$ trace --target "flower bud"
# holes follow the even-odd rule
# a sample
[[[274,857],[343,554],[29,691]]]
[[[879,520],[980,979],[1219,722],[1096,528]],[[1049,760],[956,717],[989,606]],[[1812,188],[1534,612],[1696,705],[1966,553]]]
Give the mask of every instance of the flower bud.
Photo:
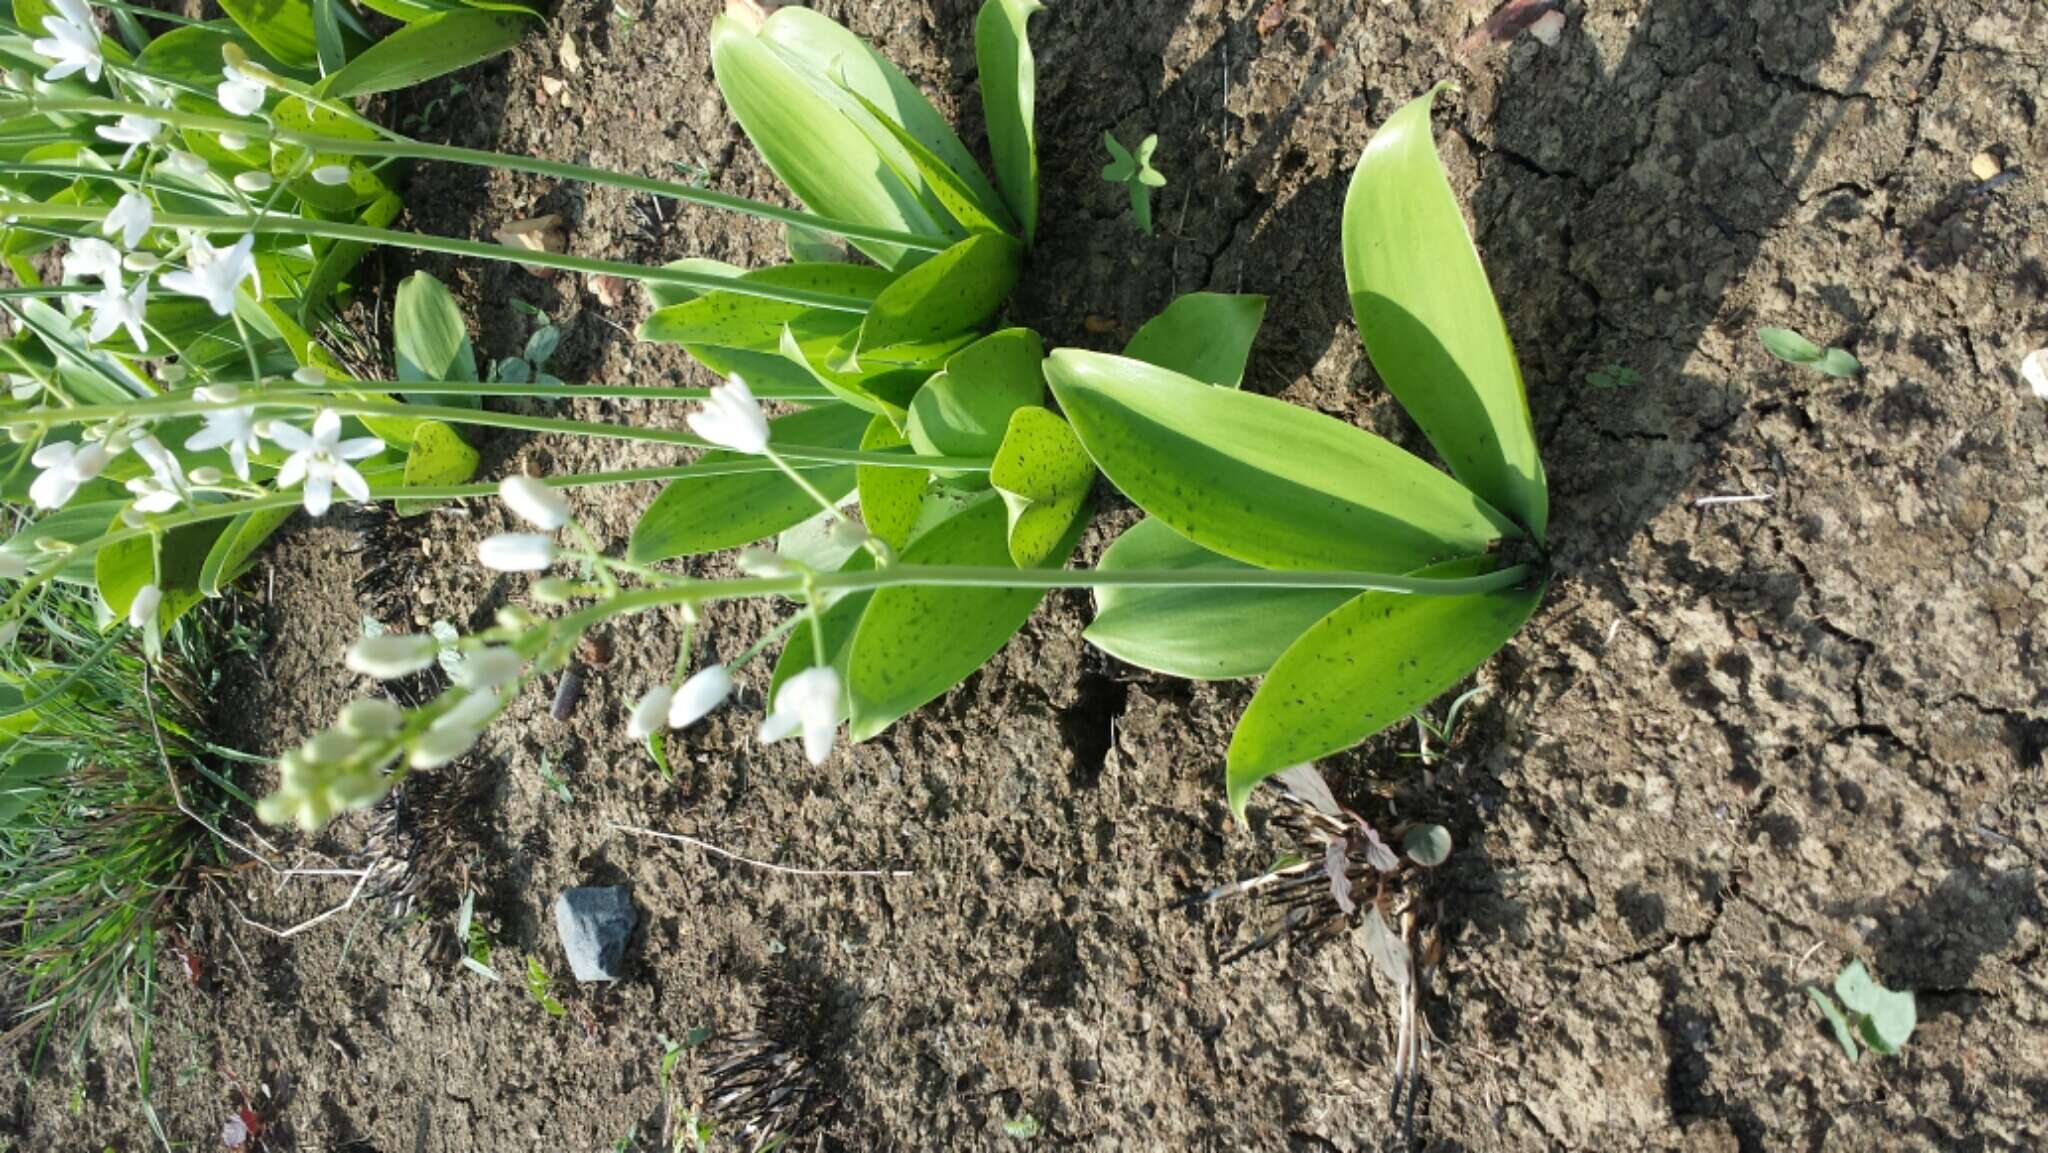
[[[334,187],[347,184],[351,177],[350,168],[344,164],[329,164],[314,168],[310,174],[315,183],[323,186]]]
[[[353,735],[369,739],[380,739],[393,735],[403,726],[404,712],[391,701],[381,698],[364,698],[352,702],[341,710],[337,722],[340,729]]]
[[[627,727],[628,736],[636,740],[644,739],[662,727],[667,718],[675,691],[669,686],[663,685],[650,690],[641,697],[630,714]]]
[[[139,629],[145,628],[155,621],[162,599],[162,593],[158,586],[152,583],[145,585],[136,592],[129,608],[128,621],[131,627]]]
[[[240,389],[233,384],[223,383],[200,386],[194,390],[195,399],[208,403],[232,403],[240,398]],[[167,375],[165,383],[171,383]]]
[[[728,671],[722,664],[713,664],[700,670],[685,681],[675,694],[668,713],[668,724],[673,728],[684,728],[701,719],[723,702],[732,691],[732,681]]]
[[[238,152],[247,148],[249,143],[248,137],[240,132],[228,131],[219,133],[217,138],[220,146],[224,149]]]
[[[411,767],[417,769],[431,769],[440,767],[454,760],[472,747],[480,734],[477,729],[453,725],[444,727],[437,725],[420,736],[412,745],[408,760]]]
[[[540,603],[550,605],[561,605],[569,603],[577,597],[579,587],[575,582],[562,578],[550,578],[541,579],[533,584],[530,591],[533,599]]]
[[[794,571],[787,561],[773,550],[757,547],[749,547],[741,550],[736,559],[737,566],[747,575],[759,577],[774,577],[790,575]]]
[[[28,575],[29,570],[26,558],[16,551],[0,551],[0,579],[20,579]]]
[[[36,425],[25,423],[15,423],[8,426],[7,431],[9,442],[16,444],[28,444],[36,440],[42,433]]]
[[[451,672],[451,680],[462,688],[474,691],[493,689],[516,679],[523,671],[526,660],[516,651],[506,646],[489,646],[466,654],[461,662]]]
[[[431,636],[420,634],[391,634],[364,638],[348,649],[345,661],[348,669],[383,680],[390,680],[423,670],[434,662],[439,652],[439,643]]]
[[[293,380],[300,384],[308,386],[317,386],[327,383],[328,375],[324,369],[317,365],[308,364],[301,366],[294,371],[292,375]]]
[[[520,533],[500,533],[483,539],[478,546],[478,559],[487,567],[502,572],[528,572],[543,571],[552,565],[556,558],[556,548],[549,538],[538,534]]]
[[[309,765],[334,765],[346,761],[355,750],[358,743],[352,736],[337,729],[328,729],[317,733],[300,747],[301,755]]]
[[[566,497],[558,490],[531,476],[515,475],[504,479],[499,486],[500,497],[516,515],[546,532],[558,530],[571,520],[571,510]]]
[[[259,170],[252,170],[239,173],[233,178],[234,187],[245,193],[258,194],[268,191],[272,187],[273,179],[269,173]]]
[[[479,730],[495,716],[502,704],[502,699],[495,689],[468,693],[434,720],[430,728],[437,729],[458,729]]]
[[[189,471],[188,478],[192,484],[203,486],[212,486],[220,484],[224,479],[224,474],[220,469],[212,466],[200,466]]]

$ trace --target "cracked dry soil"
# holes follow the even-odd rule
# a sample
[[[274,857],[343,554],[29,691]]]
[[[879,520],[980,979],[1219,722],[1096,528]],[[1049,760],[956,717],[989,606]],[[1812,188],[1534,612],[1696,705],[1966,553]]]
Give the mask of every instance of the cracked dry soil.
[[[1438,124],[1523,361],[1554,488],[1557,581],[1538,617],[1481,675],[1488,688],[1449,760],[1425,773],[1398,732],[1325,766],[1368,813],[1449,824],[1461,848],[1434,887],[1447,949],[1427,1012],[1435,1043],[1415,1139],[1435,1150],[2008,1150],[2048,1145],[2043,906],[2048,423],[2017,377],[2021,356],[2047,341],[2048,10],[2028,0],[1571,0],[1562,42],[1456,56],[1474,17],[1450,0],[1065,0],[1037,20],[1046,227],[1011,316],[1060,342],[1112,349],[1178,291],[1262,291],[1272,302],[1246,384],[1416,442],[1359,352],[1336,250],[1344,182],[1375,125],[1439,77],[1462,81]],[[673,663],[680,622],[656,617],[624,629],[570,724],[532,691],[462,769],[406,787],[432,828],[416,879],[422,922],[385,924],[388,903],[280,944],[240,920],[298,921],[342,894],[239,872],[197,886],[182,931],[211,966],[202,985],[165,981],[156,1036],[157,1104],[172,1134],[206,1148],[246,1085],[272,1123],[270,1147],[331,1150],[599,1149],[660,1128],[657,1033],[750,1028],[789,999],[817,1026],[807,1045],[842,1102],[827,1144],[848,1150],[1009,1148],[1000,1123],[1029,1111],[1051,1149],[1389,1149],[1390,1018],[1361,949],[1265,953],[1225,970],[1216,959],[1261,924],[1169,909],[1176,897],[1258,868],[1277,848],[1266,811],[1237,833],[1222,807],[1219,754],[1249,688],[1184,684],[1122,667],[1081,646],[1086,598],[1058,594],[986,671],[879,739],[816,768],[748,741],[757,695],[682,743],[670,782],[621,736],[625,703]],[[704,43],[712,1],[564,2],[548,36],[390,112],[431,137],[650,172],[700,164],[717,189],[780,196],[713,90]],[[359,691],[336,659],[363,617],[480,624],[519,590],[456,562],[503,514],[482,505],[398,525],[358,514],[291,531],[272,552],[271,642],[223,719],[250,747],[276,753]],[[524,177],[428,168],[414,178],[411,225],[469,237],[544,211],[566,217],[573,251],[652,262],[695,253],[753,265],[782,257],[777,232]],[[501,969],[562,968],[545,910],[564,886],[629,882],[644,917],[623,985],[566,992],[570,1021],[456,969],[435,937],[466,887],[495,923]],[[604,309],[579,285],[504,267],[385,258],[382,283],[424,265],[459,289],[490,354],[518,350],[521,298],[560,318],[565,379],[694,380],[679,354],[625,336],[645,304]],[[143,1148],[123,1035],[107,1029],[83,1074],[49,1069],[14,1091],[20,1149]],[[820,5],[878,43],[979,138],[969,0]],[[1921,1026],[1902,1057],[1847,1064],[1801,992],[1855,956],[1920,997]],[[1098,171],[1100,134],[1160,135],[1159,235],[1138,239]],[[670,828],[791,864],[912,870],[891,882],[780,877],[609,832],[611,822]],[[485,438],[486,469],[544,471],[655,462],[654,452],[508,435]],[[1845,382],[1777,365],[1752,335],[1768,323],[1853,349],[1868,372]],[[578,506],[600,537],[621,545],[652,490],[616,490]],[[700,658],[736,654],[769,618],[727,608],[700,633]],[[680,423],[680,411],[583,401],[576,416]],[[1969,161],[1989,148],[2018,176],[1980,192]],[[366,835],[358,817],[309,845],[340,855]],[[1113,504],[1083,547],[1091,557],[1133,514]],[[1590,378],[1616,364],[1641,375],[1620,389]],[[701,1062],[684,1061],[685,1098],[705,1093]],[[1768,499],[1698,507],[1699,496],[1747,493]]]

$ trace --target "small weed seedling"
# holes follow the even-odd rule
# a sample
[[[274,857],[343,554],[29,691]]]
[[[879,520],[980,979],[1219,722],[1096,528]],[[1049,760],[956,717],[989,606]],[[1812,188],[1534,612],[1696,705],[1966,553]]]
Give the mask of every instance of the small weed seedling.
[[[494,368],[494,380],[505,383],[518,384],[533,383],[558,387],[562,381],[545,371],[545,367],[559,346],[560,330],[546,313],[527,302],[514,299],[514,307],[537,321],[520,356],[501,359]]]
[[[1641,382],[1641,374],[1631,367],[1616,362],[1609,365],[1588,375],[1586,380],[1591,387],[1603,390],[1615,390],[1632,387]]]
[[[1798,333],[1788,329],[1767,327],[1758,330],[1759,339],[1770,354],[1785,363],[1805,367],[1835,377],[1850,378],[1859,374],[1863,367],[1851,353],[1839,348],[1822,348]]]
[[[672,1039],[665,1034],[656,1034],[662,1048],[658,1078],[664,1111],[663,1146],[671,1153],[701,1153],[709,1148],[715,1133],[714,1127],[698,1107],[682,1103],[676,1071],[682,1057],[709,1038],[711,1030],[701,1027],[689,1029],[680,1041]]]
[[[573,803],[573,796],[566,782],[553,771],[552,754],[544,750],[541,755],[538,770],[542,785],[562,803],[566,805]]]
[[[1807,991],[1852,1063],[1860,1058],[1858,1040],[1872,1051],[1886,1055],[1896,1054],[1904,1045],[1917,1024],[1915,997],[1910,991],[1892,991],[1875,982],[1861,961],[1851,961],[1834,980],[1834,998],[1817,986],[1809,986]]]
[[[460,964],[464,967],[493,982],[502,982],[502,977],[489,965],[493,944],[489,931],[474,910],[475,894],[473,890],[465,893],[458,911],[455,933],[456,946],[461,950]]]
[[[1133,217],[1142,233],[1149,235],[1153,232],[1151,191],[1167,184],[1166,178],[1152,166],[1152,160],[1158,141],[1157,135],[1147,135],[1134,152],[1125,149],[1112,133],[1104,132],[1104,144],[1113,160],[1103,169],[1102,179],[1108,183],[1128,186]]]
[[[549,1016],[559,1018],[565,1016],[567,1011],[563,1004],[551,993],[551,978],[536,958],[528,957],[526,967],[526,988],[530,995]]]
[[[1003,1121],[1002,1128],[1005,1135],[1019,1142],[1030,1142],[1040,1135],[1041,1126],[1038,1120],[1029,1112],[1025,1111],[1015,1118]]]
[[[1443,752],[1449,750],[1466,705],[1485,693],[1485,687],[1479,686],[1469,690],[1452,700],[1440,724],[1432,718],[1427,709],[1417,711],[1413,717],[1417,732],[1418,750],[1414,755],[1426,765],[1435,765],[1442,754],[1431,746],[1432,737]]]

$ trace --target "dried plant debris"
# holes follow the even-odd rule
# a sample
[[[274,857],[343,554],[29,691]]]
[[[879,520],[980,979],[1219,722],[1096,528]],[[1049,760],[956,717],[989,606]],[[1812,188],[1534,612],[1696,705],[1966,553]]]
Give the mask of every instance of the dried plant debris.
[[[463,758],[435,772],[412,774],[373,808],[364,846],[356,854],[355,867],[376,869],[365,890],[365,897],[377,901],[393,921],[413,918],[415,914],[453,908],[456,893],[463,888],[467,863],[477,846],[477,835],[471,825],[482,806],[489,778],[470,758]],[[428,943],[430,953],[452,945],[453,941]]]
[[[771,977],[764,992],[758,1030],[715,1034],[701,1046],[709,1089],[705,1113],[718,1132],[747,1149],[809,1150],[823,1148],[828,1128],[840,1109],[841,1097],[826,1055],[841,1051],[850,1032],[846,1018],[786,974]]]

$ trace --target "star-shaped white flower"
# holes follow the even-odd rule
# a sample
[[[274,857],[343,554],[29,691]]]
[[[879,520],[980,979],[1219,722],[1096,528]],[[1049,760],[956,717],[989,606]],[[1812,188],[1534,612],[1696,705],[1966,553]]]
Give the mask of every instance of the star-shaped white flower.
[[[332,504],[332,489],[337,485],[350,497],[359,502],[369,500],[369,485],[351,462],[373,456],[383,449],[383,442],[373,436],[341,441],[342,422],[339,413],[323,409],[315,419],[312,434],[283,423],[274,424],[268,436],[291,453],[279,470],[275,483],[280,490],[304,483],[304,506],[309,515],[322,517]]]
[[[31,500],[40,508],[51,509],[62,507],[75,495],[80,486],[98,476],[114,455],[103,445],[93,442],[58,442],[44,445],[30,460],[43,471],[30,486]]]
[[[127,489],[136,496],[133,507],[143,513],[158,513],[170,511],[188,499],[190,490],[188,482],[174,454],[153,436],[143,435],[133,446],[137,454],[150,467],[152,475],[148,477],[135,477],[126,482]]]
[[[762,454],[769,442],[769,426],[760,406],[743,379],[734,373],[723,385],[713,388],[701,409],[688,415],[686,421],[691,430],[706,441],[723,448],[751,455]]]
[[[226,250],[214,248],[204,237],[194,237],[186,256],[187,269],[171,271],[160,276],[161,287],[169,291],[205,299],[216,316],[226,317],[232,314],[237,290],[243,280],[251,280],[256,297],[261,298],[261,289],[253,257],[253,235],[245,235]]]
[[[30,47],[33,52],[52,61],[52,66],[43,74],[46,81],[55,82],[82,71],[90,82],[99,83],[104,64],[98,27],[88,6],[81,0],[50,0],[55,13],[43,19],[43,29],[48,35],[33,42]]]
[[[119,250],[103,239],[84,237],[71,240],[69,250],[63,259],[63,269],[66,275],[74,280],[92,278],[118,283],[123,258]]]
[[[187,451],[202,452],[225,447],[236,475],[246,482],[249,478],[250,457],[259,447],[256,431],[256,410],[252,407],[243,406],[233,408],[212,410],[205,414],[205,425],[183,443]]]
[[[770,744],[801,732],[807,758],[814,765],[821,765],[830,755],[844,710],[844,696],[840,678],[834,667],[823,665],[809,668],[789,678],[777,689],[772,709],[762,722],[758,735],[761,742]]]
[[[146,350],[148,346],[143,327],[148,296],[148,283],[146,278],[139,279],[132,290],[124,294],[117,276],[110,275],[104,282],[101,290],[84,298],[84,305],[92,310],[92,318],[87,333],[87,342],[95,344],[108,339],[117,329],[125,327],[138,350]]]
[[[153,227],[154,211],[151,202],[138,192],[130,191],[119,198],[102,223],[102,234],[110,237],[120,235],[123,246],[134,249]]]
[[[119,163],[118,167],[125,167],[139,148],[156,144],[165,126],[163,122],[152,118],[131,114],[123,114],[114,125],[97,125],[95,131],[100,138],[115,143],[128,145]]]

